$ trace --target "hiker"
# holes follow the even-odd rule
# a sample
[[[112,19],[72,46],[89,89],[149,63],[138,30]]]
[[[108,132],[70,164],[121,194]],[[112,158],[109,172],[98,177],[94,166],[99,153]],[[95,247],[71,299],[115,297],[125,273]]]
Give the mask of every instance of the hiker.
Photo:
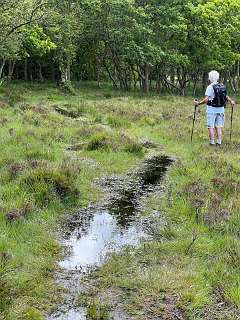
[[[224,111],[227,101],[229,101],[233,107],[235,103],[228,95],[224,84],[219,83],[219,73],[214,70],[209,73],[209,81],[210,83],[207,88],[205,93],[205,97],[202,101],[194,100],[195,107],[203,104],[207,104],[207,124],[209,135],[210,145],[215,145],[215,132],[216,130],[217,137],[216,144],[221,146],[222,140],[222,129],[224,126]]]

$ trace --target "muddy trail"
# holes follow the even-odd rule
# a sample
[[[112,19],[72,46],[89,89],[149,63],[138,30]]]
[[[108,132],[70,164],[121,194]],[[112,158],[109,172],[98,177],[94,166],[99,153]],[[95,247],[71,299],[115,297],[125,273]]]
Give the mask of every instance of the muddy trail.
[[[60,242],[66,249],[66,254],[63,260],[59,262],[59,270],[56,276],[58,282],[64,289],[64,303],[53,313],[46,318],[49,320],[74,320],[87,319],[87,308],[83,307],[79,307],[79,302],[77,298],[84,290],[83,280],[95,269],[100,267],[106,260],[108,253],[121,250],[124,246],[135,246],[140,243],[141,239],[147,239],[148,235],[148,218],[142,218],[140,214],[144,207],[144,203],[151,194],[157,192],[161,193],[163,189],[161,182],[169,166],[173,162],[173,158],[161,155],[154,155],[146,158],[138,168],[124,176],[114,176],[98,180],[96,183],[106,192],[106,198],[99,203],[80,210],[70,217],[65,222],[62,230],[63,234]],[[114,319],[126,318],[117,315],[113,316]]]

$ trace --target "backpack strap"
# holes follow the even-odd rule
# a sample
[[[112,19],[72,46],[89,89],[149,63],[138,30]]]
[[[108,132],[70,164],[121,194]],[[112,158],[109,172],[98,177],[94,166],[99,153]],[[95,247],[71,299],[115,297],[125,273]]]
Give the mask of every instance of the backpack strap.
[[[207,105],[210,106],[212,106],[212,102],[214,98],[213,96],[212,100],[208,99]],[[214,83],[211,83],[210,86],[212,86],[212,88],[215,96]],[[216,83],[215,82],[215,84],[216,84]]]

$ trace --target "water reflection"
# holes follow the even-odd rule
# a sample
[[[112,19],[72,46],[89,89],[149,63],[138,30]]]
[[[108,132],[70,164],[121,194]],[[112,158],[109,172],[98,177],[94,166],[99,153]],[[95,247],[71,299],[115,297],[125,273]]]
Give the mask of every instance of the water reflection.
[[[60,266],[68,270],[89,268],[91,266],[100,266],[107,252],[119,250],[126,245],[136,245],[144,234],[140,223],[131,225],[127,228],[122,229],[117,222],[115,216],[106,211],[95,213],[94,218],[90,221],[87,232],[86,229],[79,238],[81,231],[80,229],[74,232],[70,238],[64,241],[64,244],[71,247],[71,255],[67,257],[62,261],[60,262]]]
[[[58,314],[54,314],[54,315],[48,317],[48,320],[86,320],[86,314],[84,308],[80,308],[77,310],[73,308],[72,308],[68,310]]]

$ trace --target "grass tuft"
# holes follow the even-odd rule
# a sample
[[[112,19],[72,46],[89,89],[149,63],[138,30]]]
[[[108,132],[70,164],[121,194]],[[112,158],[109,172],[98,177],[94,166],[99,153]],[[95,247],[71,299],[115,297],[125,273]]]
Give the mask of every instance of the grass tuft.
[[[110,150],[117,151],[118,149],[117,141],[114,139],[115,137],[107,133],[101,132],[99,133],[97,133],[91,137],[86,148],[88,151],[101,150],[101,149],[106,150]]]
[[[45,169],[37,169],[25,174],[21,179],[20,183],[21,187],[28,190],[32,195],[36,201],[38,203],[42,205],[46,204],[52,200],[56,196],[63,200],[69,198],[73,199],[79,195],[79,191],[77,189],[75,185],[73,176],[69,174],[69,170],[59,169],[43,168]]]

